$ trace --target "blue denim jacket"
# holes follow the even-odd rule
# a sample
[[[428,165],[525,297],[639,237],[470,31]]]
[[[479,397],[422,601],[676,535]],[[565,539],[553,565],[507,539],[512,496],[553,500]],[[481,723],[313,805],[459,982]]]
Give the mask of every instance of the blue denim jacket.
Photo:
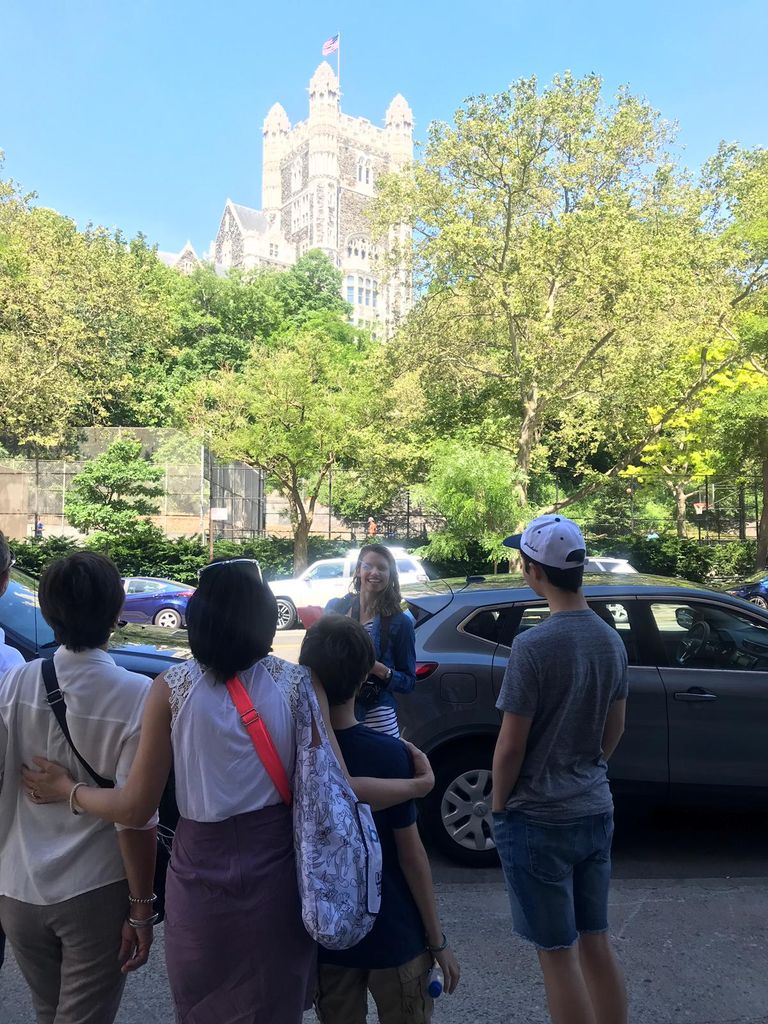
[[[415,635],[412,617],[401,611],[390,619],[389,631],[385,650],[381,652],[381,618],[378,614],[371,624],[371,638],[379,661],[392,669],[392,677],[381,691],[377,706],[382,705],[395,706],[394,692],[407,693],[415,688]],[[348,597],[331,599],[324,610],[347,615],[351,602]]]

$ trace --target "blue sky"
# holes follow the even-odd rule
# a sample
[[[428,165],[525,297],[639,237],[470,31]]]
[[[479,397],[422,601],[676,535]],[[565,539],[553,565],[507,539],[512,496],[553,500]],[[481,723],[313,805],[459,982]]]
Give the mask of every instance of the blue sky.
[[[277,99],[294,122],[307,116],[307,83],[319,61],[322,41],[341,29],[343,108],[380,124],[391,97],[401,91],[413,106],[420,140],[432,119],[448,119],[467,94],[498,91],[516,78],[535,74],[544,82],[564,69],[602,74],[608,93],[626,83],[679,125],[685,161],[696,168],[724,138],[748,145],[768,144],[765,41],[768,36],[767,0],[665,0],[628,4],[559,0],[540,3],[494,0],[487,4],[429,0],[347,3],[172,0],[39,0],[0,0],[0,147],[7,153],[4,174],[39,192],[39,201],[75,218],[81,226],[89,221],[145,234],[163,249],[179,249],[188,237],[201,253],[215,234],[226,197],[257,208],[260,204],[262,118]]]

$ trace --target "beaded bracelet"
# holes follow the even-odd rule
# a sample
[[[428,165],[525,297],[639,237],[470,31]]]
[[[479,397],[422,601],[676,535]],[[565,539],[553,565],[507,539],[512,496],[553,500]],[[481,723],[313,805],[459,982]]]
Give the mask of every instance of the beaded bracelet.
[[[442,934],[442,944],[434,946],[428,944],[427,947],[430,953],[443,952],[448,946],[448,941],[444,932]]]
[[[135,904],[149,904],[154,903],[157,899],[157,895],[153,892],[150,898],[137,898],[133,896],[129,893],[129,902]]]
[[[128,921],[129,925],[136,928],[153,926],[159,919],[159,914],[156,913],[145,919],[135,919],[129,916]]]

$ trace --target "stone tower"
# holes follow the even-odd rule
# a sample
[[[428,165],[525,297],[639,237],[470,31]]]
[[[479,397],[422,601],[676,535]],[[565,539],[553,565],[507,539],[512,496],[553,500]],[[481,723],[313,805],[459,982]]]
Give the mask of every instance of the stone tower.
[[[263,125],[262,211],[228,201],[213,248],[216,265],[249,267],[261,265],[289,266],[310,249],[320,248],[344,274],[342,293],[352,307],[351,321],[369,327],[381,336],[388,336],[411,304],[410,282],[404,273],[395,274],[385,281],[379,275],[376,247],[366,213],[375,192],[376,180],[381,174],[403,168],[413,157],[413,114],[406,100],[398,93],[386,111],[384,128],[341,112],[339,81],[328,62],[320,63],[309,84],[309,118],[292,126],[283,107],[277,102],[269,111]],[[392,231],[386,244],[407,245],[410,228],[404,225]]]

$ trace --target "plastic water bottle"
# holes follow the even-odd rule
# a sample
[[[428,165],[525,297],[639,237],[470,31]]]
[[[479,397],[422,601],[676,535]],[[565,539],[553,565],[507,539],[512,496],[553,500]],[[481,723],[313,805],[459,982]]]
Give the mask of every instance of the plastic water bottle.
[[[429,995],[433,998],[437,998],[442,994],[444,986],[444,977],[443,972],[439,964],[435,963],[428,975],[427,984]]]

